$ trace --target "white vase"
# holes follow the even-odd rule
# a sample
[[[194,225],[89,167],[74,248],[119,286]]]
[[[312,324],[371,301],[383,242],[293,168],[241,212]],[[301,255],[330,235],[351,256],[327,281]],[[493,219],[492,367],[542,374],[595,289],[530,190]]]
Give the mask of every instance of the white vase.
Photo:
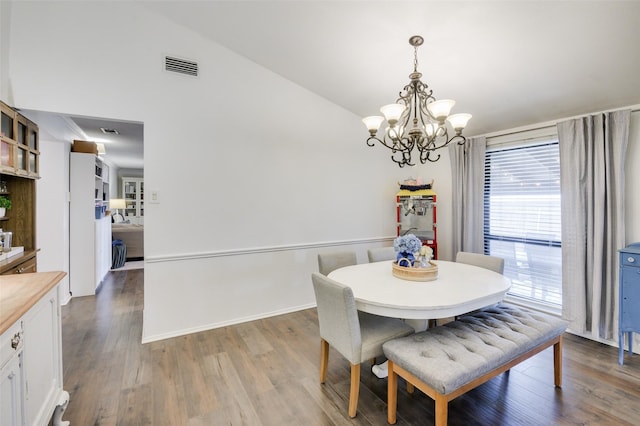
[[[6,213],[6,208],[0,207],[0,217],[4,217]]]

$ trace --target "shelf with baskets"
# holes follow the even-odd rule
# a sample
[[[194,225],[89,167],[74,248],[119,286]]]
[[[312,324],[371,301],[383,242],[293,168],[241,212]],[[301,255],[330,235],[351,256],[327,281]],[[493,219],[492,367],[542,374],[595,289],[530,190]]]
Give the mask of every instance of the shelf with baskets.
[[[107,201],[109,196],[108,177],[108,166],[94,152],[71,151],[70,156],[70,207],[69,212],[70,258],[69,265],[70,275],[69,284],[74,297],[81,296],[94,295],[97,288],[109,271],[111,264],[111,217],[106,215]]]

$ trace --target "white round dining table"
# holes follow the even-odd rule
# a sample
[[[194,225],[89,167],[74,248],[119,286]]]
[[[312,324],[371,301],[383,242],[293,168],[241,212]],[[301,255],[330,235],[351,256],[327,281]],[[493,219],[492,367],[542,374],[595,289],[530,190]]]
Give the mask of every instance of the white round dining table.
[[[443,261],[435,261],[438,267],[438,278],[432,281],[410,281],[395,277],[392,273],[392,261],[365,263],[340,268],[329,273],[328,277],[352,289],[358,310],[378,315],[397,318],[426,320],[452,317],[464,314],[502,301],[511,285],[511,280],[499,273],[479,267],[462,263]]]

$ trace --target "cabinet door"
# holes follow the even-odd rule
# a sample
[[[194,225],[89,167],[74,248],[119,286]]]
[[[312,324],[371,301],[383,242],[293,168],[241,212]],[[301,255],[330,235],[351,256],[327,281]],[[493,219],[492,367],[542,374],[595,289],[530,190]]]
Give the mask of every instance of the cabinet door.
[[[54,410],[62,391],[62,370],[60,341],[61,337],[61,326],[59,313],[58,288],[55,287],[44,297],[25,315],[24,330],[24,364],[26,404],[26,425],[46,425]]]
[[[622,322],[620,325],[621,330],[629,331],[640,330],[640,310],[638,310],[638,303],[640,303],[640,267],[634,267],[622,266],[621,271],[622,276],[621,283],[621,318]]]
[[[95,260],[96,264],[95,271],[95,283],[96,289],[103,280],[111,268],[111,243],[112,239],[111,230],[111,220],[109,216],[95,221]]]
[[[22,364],[22,352],[14,356],[5,366],[0,369],[0,425],[14,426],[23,425],[24,421],[23,392],[24,384]]]

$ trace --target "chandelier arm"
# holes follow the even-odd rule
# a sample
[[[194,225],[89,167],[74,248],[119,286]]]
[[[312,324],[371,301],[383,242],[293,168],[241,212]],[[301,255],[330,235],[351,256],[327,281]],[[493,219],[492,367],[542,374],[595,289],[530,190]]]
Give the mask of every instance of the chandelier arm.
[[[465,145],[467,141],[466,137],[460,134],[456,134],[452,139],[458,139],[457,144],[460,145]]]
[[[410,159],[411,155],[410,154],[413,148],[413,144],[407,138],[403,138],[396,141],[392,144],[387,143],[387,138],[385,135],[384,139],[381,139],[376,136],[371,136],[366,140],[367,145],[371,147],[375,146],[375,144],[372,140],[378,142],[385,147],[389,149],[394,153],[408,153]],[[403,143],[404,140],[408,143]]]
[[[371,136],[366,140],[366,144],[370,147],[374,147],[375,145],[375,143],[370,141],[373,139],[375,142],[376,140],[382,143],[376,136]]]
[[[416,165],[412,162],[411,153],[413,146],[407,146],[403,144],[396,145],[392,146],[386,143],[385,140],[382,140],[375,136],[371,136],[366,141],[367,145],[371,147],[375,146],[375,143],[371,141],[377,141],[385,147],[391,150],[393,154],[389,157],[400,167],[407,165],[411,166]]]
[[[413,85],[408,83],[399,94],[399,98],[395,102],[406,106],[405,110],[401,116],[399,121],[401,124],[403,131],[403,137],[405,137],[408,127],[411,116],[412,103],[411,100],[413,96],[414,92]]]
[[[420,82],[419,91],[420,89],[419,98],[419,106],[420,116],[423,118],[423,122],[428,122],[426,121],[437,123],[436,119],[431,113],[427,107],[428,103],[435,102],[436,98],[432,94],[432,89],[427,91],[428,87],[425,83]]]
[[[430,151],[427,153],[426,160],[428,160],[430,162],[436,162],[440,159],[441,155],[439,154],[436,155],[438,156],[432,159],[431,156],[431,154],[435,152],[434,151]],[[423,165],[426,162],[422,162]]]
[[[400,159],[396,159],[395,156],[396,154],[392,155],[391,158],[400,168],[404,167],[406,165],[412,166],[416,164],[411,162],[411,153],[406,151],[402,153],[402,157]]]
[[[435,162],[439,160],[441,154],[438,154],[436,158],[432,157],[432,153],[438,150],[447,146],[451,143],[455,141],[459,145],[464,145],[466,142],[466,137],[460,134],[457,134],[450,138],[447,138],[447,132],[442,136],[445,136],[444,142],[439,145],[436,142],[436,140],[430,141],[427,144],[419,145],[417,147],[420,153],[420,162],[424,165],[427,161],[431,162]]]
[[[400,145],[394,142],[391,144],[387,143],[387,138],[385,134],[385,138],[381,139],[376,136],[372,136],[367,139],[367,145],[371,147],[375,145],[371,140],[374,140],[385,147],[395,152],[396,151],[402,151],[406,149],[407,148],[402,145]]]

